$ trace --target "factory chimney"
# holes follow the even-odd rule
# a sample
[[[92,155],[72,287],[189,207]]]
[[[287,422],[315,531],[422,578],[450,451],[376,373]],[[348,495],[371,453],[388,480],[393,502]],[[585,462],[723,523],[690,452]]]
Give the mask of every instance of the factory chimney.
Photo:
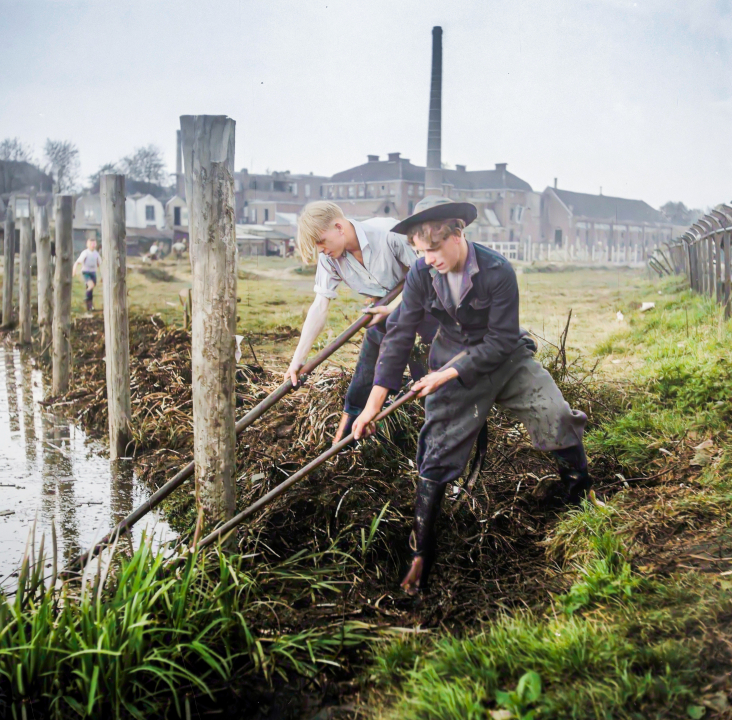
[[[442,70],[442,28],[436,25],[432,30],[432,61],[428,132],[427,163],[425,177],[425,195],[442,195],[441,144]]]

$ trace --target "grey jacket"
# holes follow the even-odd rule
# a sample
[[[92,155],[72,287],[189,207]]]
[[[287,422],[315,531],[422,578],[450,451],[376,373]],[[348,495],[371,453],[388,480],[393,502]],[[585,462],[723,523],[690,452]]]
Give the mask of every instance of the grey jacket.
[[[417,327],[427,313],[436,318],[440,326],[433,345],[444,344],[454,347],[454,355],[464,348],[468,353],[453,366],[458,371],[459,381],[467,388],[472,387],[480,377],[497,369],[517,347],[522,336],[527,334],[519,328],[519,293],[515,272],[507,259],[487,247],[468,242],[468,255],[464,271],[460,301],[457,307],[453,304],[446,278],[429,266],[420,258],[408,272],[403,293],[401,309],[396,322],[387,320],[387,333],[383,341],[375,372],[374,384],[394,390],[401,388],[402,378],[415,338]]]

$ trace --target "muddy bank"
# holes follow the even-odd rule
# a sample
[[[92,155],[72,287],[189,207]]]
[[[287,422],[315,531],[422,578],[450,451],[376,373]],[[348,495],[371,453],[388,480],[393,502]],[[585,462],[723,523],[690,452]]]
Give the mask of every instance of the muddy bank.
[[[342,605],[331,614],[390,624],[461,627],[481,620],[502,606],[543,604],[551,587],[542,541],[558,510],[542,501],[555,473],[552,458],[532,450],[523,427],[497,410],[490,416],[488,461],[476,485],[468,492],[455,486],[449,493],[440,527],[440,555],[434,576],[432,600],[419,606],[399,592],[398,579],[406,560],[416,472],[413,461],[416,438],[422,419],[422,408],[415,402],[396,413],[379,438],[343,453],[311,476],[239,530],[241,552],[257,552],[270,563],[301,550],[318,552],[333,542],[361,563]],[[140,476],[153,486],[159,486],[192,457],[192,438],[189,333],[152,317],[131,318],[131,365],[134,438],[130,451]],[[329,446],[349,377],[343,371],[327,368],[318,371],[304,389],[288,396],[239,438],[237,453],[237,503],[242,509]],[[96,317],[77,320],[74,376],[71,391],[57,402],[66,403],[90,434],[107,432],[102,321]],[[577,367],[568,367],[561,353],[548,362],[572,405],[584,410],[595,425],[614,411],[617,398]],[[280,369],[242,363],[237,373],[237,414],[238,418],[280,384]],[[190,532],[193,516],[192,484],[180,489],[166,505],[168,519],[178,532]],[[594,457],[593,470],[599,481],[612,483],[618,468],[613,457]],[[300,605],[288,621],[299,626],[322,619],[323,612]]]

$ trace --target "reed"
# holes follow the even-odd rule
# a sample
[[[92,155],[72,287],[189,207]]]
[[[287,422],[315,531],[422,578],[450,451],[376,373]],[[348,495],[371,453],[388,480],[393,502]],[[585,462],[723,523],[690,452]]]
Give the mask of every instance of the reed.
[[[172,573],[162,552],[153,552],[150,542],[143,542],[131,557],[120,557],[113,546],[97,561],[85,568],[82,583],[46,583],[43,572],[47,559],[42,543],[34,554],[32,529],[14,597],[0,596],[0,716],[65,718],[120,717],[183,717],[190,712],[191,699],[210,704],[236,678],[250,677],[265,686],[276,676],[286,678],[292,673],[311,678],[325,667],[340,667],[339,655],[377,635],[375,629],[363,623],[325,623],[300,630],[290,626],[284,618],[304,595],[320,602],[336,599],[345,581],[342,552],[300,553],[275,566],[258,564],[252,556],[228,555],[215,548],[204,554],[188,554]]]

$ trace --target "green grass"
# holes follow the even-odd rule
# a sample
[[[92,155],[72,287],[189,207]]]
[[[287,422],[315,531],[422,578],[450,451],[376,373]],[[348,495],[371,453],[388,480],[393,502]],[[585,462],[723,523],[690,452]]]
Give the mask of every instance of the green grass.
[[[599,504],[588,503],[561,516],[547,538],[547,566],[561,572],[565,590],[553,596],[546,608],[518,613],[503,612],[490,622],[455,636],[442,633],[413,635],[377,644],[367,681],[375,685],[369,700],[375,717],[417,720],[456,718],[562,718],[695,718],[710,712],[708,679],[732,672],[732,665],[720,646],[719,636],[727,636],[732,584],[723,577],[684,570],[672,574],[649,571],[660,539],[648,545],[647,537],[692,543],[716,537],[731,522],[729,427],[732,396],[732,357],[730,327],[714,304],[679,288],[677,279],[664,283],[664,297],[649,314],[629,313],[626,327],[603,341],[596,349],[597,356],[630,354],[635,362],[624,411],[606,418],[587,438],[589,453],[613,453],[625,468],[626,477],[660,477],[646,487],[641,480]],[[689,468],[695,445],[710,437],[722,455],[704,468]],[[650,565],[636,568],[637,556]]]
[[[193,701],[204,706],[236,679],[250,676],[264,689],[276,674],[312,677],[326,667],[339,667],[339,657],[375,634],[365,625],[353,622],[298,631],[287,628],[288,605],[302,598],[335,598],[343,585],[342,553],[298,554],[274,567],[258,563],[252,558],[215,551],[187,557],[174,572],[167,568],[162,553],[155,554],[145,543],[110,572],[101,565],[88,569],[80,591],[43,582],[44,553],[42,547],[36,562],[30,553],[25,558],[16,597],[0,599],[0,716],[18,718],[189,717]]]

